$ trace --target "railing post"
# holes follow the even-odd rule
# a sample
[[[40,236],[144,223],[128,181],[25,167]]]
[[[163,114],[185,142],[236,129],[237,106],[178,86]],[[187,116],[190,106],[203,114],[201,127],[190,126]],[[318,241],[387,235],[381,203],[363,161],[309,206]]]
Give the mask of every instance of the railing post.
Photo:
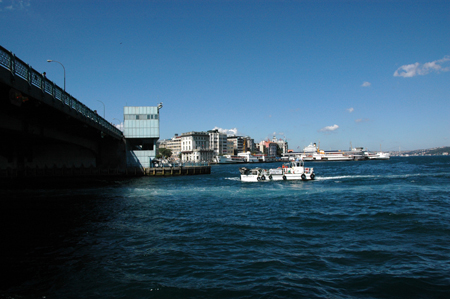
[[[27,66],[27,80],[30,87],[32,82],[31,73],[31,69],[32,69],[30,65],[28,63]]]
[[[11,73],[15,76],[15,53],[14,55],[11,51],[10,54],[11,52],[10,61],[10,69]]]
[[[43,92],[44,93],[45,93],[46,81],[45,83],[46,78],[42,73],[41,76],[41,89]]]
[[[54,82],[52,82],[52,96],[55,100],[56,99],[55,86]]]

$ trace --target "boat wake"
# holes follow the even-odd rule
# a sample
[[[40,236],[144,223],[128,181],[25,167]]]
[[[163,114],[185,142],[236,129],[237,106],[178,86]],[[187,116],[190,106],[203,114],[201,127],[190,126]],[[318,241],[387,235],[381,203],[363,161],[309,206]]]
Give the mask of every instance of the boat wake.
[[[413,177],[418,177],[422,175],[420,174],[406,174],[404,175],[350,175],[334,176],[326,177],[318,176],[317,175],[316,180],[338,180],[357,179],[403,179]]]
[[[240,181],[240,178],[238,177],[225,177],[226,180],[236,181]]]

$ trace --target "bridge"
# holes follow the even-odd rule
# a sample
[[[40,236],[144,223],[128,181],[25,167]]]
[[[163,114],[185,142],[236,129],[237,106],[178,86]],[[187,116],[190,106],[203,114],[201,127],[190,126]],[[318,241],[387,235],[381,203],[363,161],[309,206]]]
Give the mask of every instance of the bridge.
[[[0,177],[14,178],[29,177],[106,175],[123,173],[126,169],[126,142],[122,132],[103,118],[65,91],[6,49],[0,46]]]

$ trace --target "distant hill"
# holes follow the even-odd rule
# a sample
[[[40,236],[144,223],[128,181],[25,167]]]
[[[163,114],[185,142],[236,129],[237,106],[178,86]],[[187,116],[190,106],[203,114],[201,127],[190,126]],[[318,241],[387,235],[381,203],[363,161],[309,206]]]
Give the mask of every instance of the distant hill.
[[[446,147],[433,148],[429,149],[424,149],[409,151],[402,151],[401,154],[418,155],[442,155],[445,153],[449,154],[450,152],[450,146],[446,146]]]

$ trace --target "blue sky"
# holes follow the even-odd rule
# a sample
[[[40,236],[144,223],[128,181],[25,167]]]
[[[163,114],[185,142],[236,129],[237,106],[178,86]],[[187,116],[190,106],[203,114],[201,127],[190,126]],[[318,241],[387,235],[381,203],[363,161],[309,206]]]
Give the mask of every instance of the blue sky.
[[[402,150],[450,146],[450,1],[363,1],[232,1],[180,1],[24,0],[20,1],[0,0],[1,45],[39,71],[46,72],[49,79],[63,87],[63,69],[58,63],[48,63],[47,59],[59,61],[65,65],[67,92],[103,116],[104,102],[106,120],[118,125],[123,119],[123,106],[155,106],[161,101],[161,138],[170,138],[176,133],[209,130],[215,128],[250,136],[257,142],[276,136],[287,140],[291,149],[298,150],[313,142],[320,142],[322,150],[347,149],[350,144],[373,150]]]

